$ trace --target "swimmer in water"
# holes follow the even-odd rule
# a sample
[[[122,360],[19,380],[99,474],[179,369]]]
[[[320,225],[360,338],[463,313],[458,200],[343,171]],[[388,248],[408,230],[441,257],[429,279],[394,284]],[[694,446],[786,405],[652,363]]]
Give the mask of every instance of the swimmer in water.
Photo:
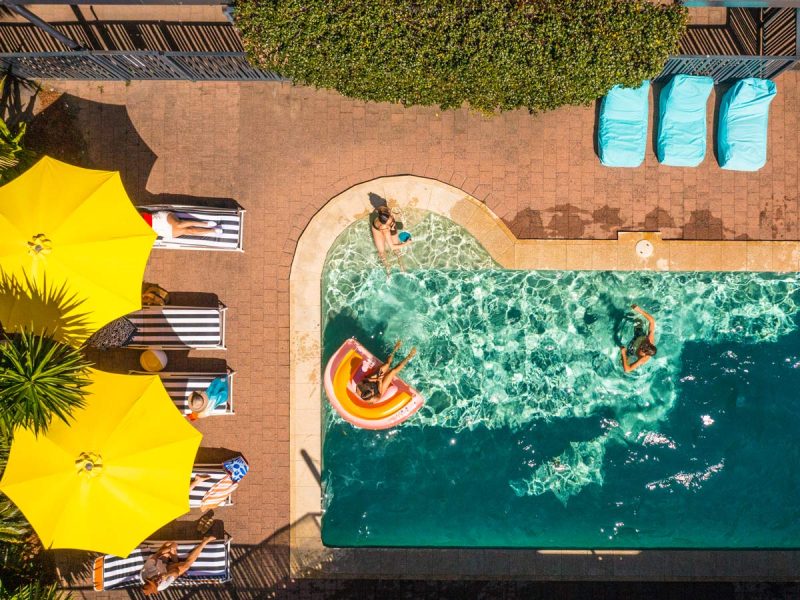
[[[627,347],[623,346],[620,349],[624,371],[628,373],[644,365],[651,357],[656,355],[657,349],[655,345],[655,330],[656,326],[655,319],[649,314],[638,306],[634,304],[631,308],[635,311],[639,312],[648,322],[649,326],[647,333],[645,333],[642,319],[637,318],[634,327],[634,333],[633,338]],[[630,362],[629,355],[636,358],[633,362]]]

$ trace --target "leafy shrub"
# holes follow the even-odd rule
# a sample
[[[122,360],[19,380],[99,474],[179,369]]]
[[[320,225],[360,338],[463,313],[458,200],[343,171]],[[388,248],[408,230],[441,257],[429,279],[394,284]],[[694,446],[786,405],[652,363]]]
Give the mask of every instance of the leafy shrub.
[[[23,147],[22,140],[26,132],[26,123],[22,122],[12,129],[4,120],[0,117],[0,185],[7,183],[29,167],[33,162],[34,154]],[[1,77],[0,82],[0,95],[5,85],[6,77]]]
[[[552,109],[562,105],[585,104],[605,94],[615,84],[635,85],[658,74],[670,54],[676,51],[686,22],[686,9],[679,4],[661,5],[645,0],[290,0],[238,0],[235,17],[250,61],[260,68],[276,71],[298,83],[333,89],[353,98],[455,108],[466,102],[476,110],[491,111],[525,107],[532,111]]]

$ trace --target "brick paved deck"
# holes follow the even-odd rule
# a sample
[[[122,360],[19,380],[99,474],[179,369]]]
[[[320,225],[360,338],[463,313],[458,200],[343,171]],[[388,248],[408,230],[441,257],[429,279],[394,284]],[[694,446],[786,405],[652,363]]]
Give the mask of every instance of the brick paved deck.
[[[244,254],[154,251],[147,277],[172,290],[214,292],[229,306],[227,361],[236,371],[236,417],[207,419],[199,425],[205,436],[203,446],[241,450],[254,468],[236,496],[236,505],[216,511],[239,544],[273,543],[253,551],[265,553],[249,574],[266,586],[281,578],[286,560],[284,534],[276,534],[289,520],[288,388],[289,342],[289,272],[296,241],[313,214],[330,198],[354,184],[380,176],[409,173],[443,180],[485,201],[519,237],[614,239],[618,230],[661,230],[665,238],[708,239],[800,239],[800,209],[798,205],[798,115],[800,107],[800,72],[785,73],[777,81],[779,91],[771,112],[768,167],[756,174],[722,172],[711,154],[699,169],[660,167],[651,149],[644,166],[630,171],[601,168],[593,150],[595,107],[561,109],[538,117],[515,111],[492,119],[473,113],[355,102],[333,93],[273,83],[228,83],[148,82],[119,83],[77,82],[53,84],[70,95],[58,100],[73,114],[84,137],[83,166],[120,170],[131,198],[140,203],[163,201],[166,195],[234,198],[248,210]]]

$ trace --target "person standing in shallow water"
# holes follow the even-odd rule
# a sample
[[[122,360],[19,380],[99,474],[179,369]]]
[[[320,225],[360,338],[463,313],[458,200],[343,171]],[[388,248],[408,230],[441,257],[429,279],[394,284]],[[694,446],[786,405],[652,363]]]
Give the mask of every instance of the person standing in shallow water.
[[[370,218],[372,237],[381,261],[386,271],[388,279],[391,273],[391,268],[387,260],[386,253],[390,250],[394,252],[397,258],[401,270],[405,270],[399,249],[411,243],[411,238],[402,243],[399,238],[398,226],[390,208],[384,205],[378,207]]]
[[[631,308],[635,311],[640,313],[648,322],[648,331],[645,333],[643,321],[637,317],[635,322],[633,338],[626,348],[625,346],[620,347],[623,368],[626,374],[644,365],[651,357],[656,355],[657,349],[655,345],[655,330],[656,326],[655,319],[649,314],[637,305],[635,303]],[[630,362],[630,357],[636,358],[633,362]]]

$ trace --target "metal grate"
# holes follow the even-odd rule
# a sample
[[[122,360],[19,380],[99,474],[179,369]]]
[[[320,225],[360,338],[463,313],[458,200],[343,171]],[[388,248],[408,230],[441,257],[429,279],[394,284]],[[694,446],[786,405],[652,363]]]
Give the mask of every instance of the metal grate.
[[[773,78],[800,61],[800,9],[784,8],[759,9],[749,8],[729,8],[726,26],[690,26],[681,43],[681,55],[670,57],[657,80],[661,80],[676,74],[706,75],[711,77],[718,83],[749,77]]]
[[[716,83],[751,77],[771,79],[797,62],[797,57],[766,57],[728,56],[712,55],[710,56],[685,56],[671,57],[656,80],[662,80],[676,74],[705,75],[713,78]]]
[[[211,80],[228,81],[251,80],[284,80],[279,74],[254,68],[248,63],[244,52],[168,52],[146,51],[71,51],[67,52],[0,53],[0,61],[16,75],[30,79],[122,80]]]

